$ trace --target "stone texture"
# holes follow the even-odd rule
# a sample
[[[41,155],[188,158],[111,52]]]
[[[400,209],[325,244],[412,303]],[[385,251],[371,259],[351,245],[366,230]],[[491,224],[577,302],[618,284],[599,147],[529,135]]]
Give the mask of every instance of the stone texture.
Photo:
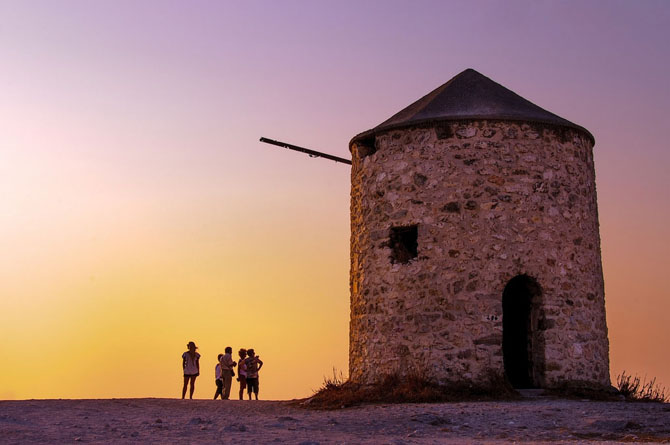
[[[358,139],[352,143],[350,379],[370,383],[385,374],[418,372],[440,382],[481,380],[491,373],[504,373],[502,342],[502,292],[509,280],[518,275],[533,277],[542,288],[533,321],[539,384],[548,387],[575,380],[609,385],[609,357],[591,136],[575,129],[505,121],[462,121],[426,127],[414,127],[377,133],[374,139],[374,151]],[[418,256],[405,264],[390,262],[389,234],[392,227],[418,225]]]

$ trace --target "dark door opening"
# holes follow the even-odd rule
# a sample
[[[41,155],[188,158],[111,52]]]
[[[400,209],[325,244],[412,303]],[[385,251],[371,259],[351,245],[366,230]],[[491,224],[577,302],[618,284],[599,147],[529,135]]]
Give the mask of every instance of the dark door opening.
[[[514,388],[533,388],[539,384],[534,376],[534,357],[539,351],[533,349],[539,346],[535,340],[536,333],[533,327],[534,309],[538,303],[533,301],[540,295],[540,289],[536,281],[527,275],[520,275],[511,279],[505,287],[502,298],[503,308],[503,357],[505,374]]]

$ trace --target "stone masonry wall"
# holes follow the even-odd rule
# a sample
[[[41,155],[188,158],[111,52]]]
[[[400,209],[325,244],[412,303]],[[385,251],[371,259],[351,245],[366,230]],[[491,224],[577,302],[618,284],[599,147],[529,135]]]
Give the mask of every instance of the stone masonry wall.
[[[352,144],[350,379],[370,383],[385,374],[418,372],[441,382],[483,380],[489,372],[504,373],[502,350],[502,292],[511,278],[523,273],[537,280],[542,289],[537,325],[542,342],[542,386],[552,386],[568,381],[584,381],[609,385],[609,362],[592,144],[585,134],[570,129],[496,121],[441,123],[434,127],[393,130],[375,136],[375,153],[359,143]],[[407,264],[392,264],[389,243],[390,228],[418,224],[418,256]]]

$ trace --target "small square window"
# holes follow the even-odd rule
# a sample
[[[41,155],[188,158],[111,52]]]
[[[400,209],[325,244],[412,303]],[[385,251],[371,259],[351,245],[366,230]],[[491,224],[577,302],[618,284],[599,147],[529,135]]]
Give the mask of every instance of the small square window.
[[[390,232],[389,246],[391,249],[391,255],[390,259],[393,264],[398,263],[404,264],[409,263],[412,259],[417,257],[418,241],[417,243],[418,233],[418,225],[411,225],[413,226],[397,227],[391,227]]]

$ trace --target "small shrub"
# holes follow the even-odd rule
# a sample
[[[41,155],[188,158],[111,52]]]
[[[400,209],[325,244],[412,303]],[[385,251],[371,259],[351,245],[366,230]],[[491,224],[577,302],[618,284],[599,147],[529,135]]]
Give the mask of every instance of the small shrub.
[[[338,373],[337,368],[333,367],[333,377],[324,377],[324,382],[322,387],[319,391],[326,389],[330,389],[337,388],[344,384],[346,380],[341,370]]]
[[[334,369],[332,378],[324,378],[324,385],[311,397],[297,401],[298,405],[304,407],[312,409],[339,409],[363,404],[388,403],[428,403],[485,400],[508,400],[520,398],[518,394],[502,376],[490,375],[487,380],[480,384],[458,383],[442,385],[430,380],[422,375],[414,374],[403,376],[395,374],[386,375],[375,384],[362,384],[345,380],[341,372],[338,374]]]
[[[634,401],[655,402],[666,403],[670,402],[670,397],[666,392],[667,389],[657,384],[655,377],[649,381],[641,380],[639,376],[632,376],[623,371],[617,378],[617,388],[620,394],[624,396],[628,400]]]

